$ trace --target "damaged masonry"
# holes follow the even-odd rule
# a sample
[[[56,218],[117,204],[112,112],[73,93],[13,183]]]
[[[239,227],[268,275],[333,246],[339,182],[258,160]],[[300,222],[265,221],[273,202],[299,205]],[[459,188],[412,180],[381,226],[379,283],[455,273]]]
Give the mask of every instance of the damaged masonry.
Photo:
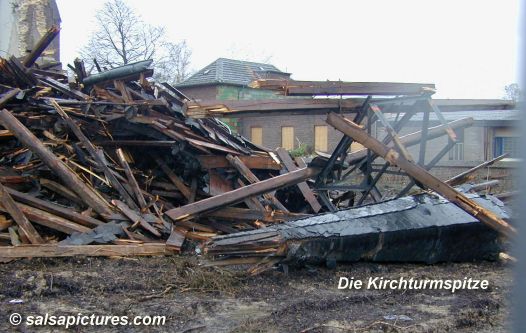
[[[255,88],[264,88],[292,98],[277,99],[268,103],[235,101],[193,100],[169,84],[154,82],[150,59],[90,75],[80,59],[70,66],[76,77],[72,81],[55,63],[35,64],[36,60],[60,31],[54,26],[24,59],[0,58],[0,140],[0,195],[2,199],[0,221],[0,258],[71,256],[117,256],[168,255],[183,252],[204,252],[212,265],[250,264],[249,272],[258,273],[279,264],[325,263],[342,261],[423,262],[494,260],[502,250],[501,236],[512,237],[517,234],[504,203],[486,190],[493,184],[461,186],[477,170],[506,157],[502,155],[453,179],[440,179],[429,172],[457,143],[457,130],[471,126],[475,120],[469,117],[448,122],[433,99],[434,84],[373,82],[369,83],[259,79],[251,84]],[[304,112],[327,114],[327,123],[344,134],[332,154],[319,153],[308,162],[282,148],[273,150],[254,143],[231,130],[219,117],[261,112]],[[407,177],[407,185],[396,193],[382,193],[379,184],[388,173]],[[426,146],[430,140],[447,136],[447,143],[426,163]],[[416,114],[424,115],[420,131],[401,135],[404,128]],[[387,134],[380,140],[372,136],[372,129],[377,123],[385,128]],[[418,146],[418,156],[412,156],[407,148]],[[439,120],[439,126],[430,126],[431,114]],[[350,150],[353,142],[361,144],[364,149]],[[343,100],[326,96],[347,96]]]

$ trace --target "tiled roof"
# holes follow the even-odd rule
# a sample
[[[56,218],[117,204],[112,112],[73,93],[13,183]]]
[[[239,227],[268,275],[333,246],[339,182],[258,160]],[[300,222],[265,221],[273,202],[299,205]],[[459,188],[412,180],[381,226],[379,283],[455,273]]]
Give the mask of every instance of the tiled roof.
[[[271,72],[287,74],[281,71],[273,65],[268,64],[244,61],[222,58],[218,58],[218,59],[202,69],[184,81],[175,86],[179,87],[220,83],[239,85],[247,85],[254,80],[260,78],[259,74],[263,72]]]

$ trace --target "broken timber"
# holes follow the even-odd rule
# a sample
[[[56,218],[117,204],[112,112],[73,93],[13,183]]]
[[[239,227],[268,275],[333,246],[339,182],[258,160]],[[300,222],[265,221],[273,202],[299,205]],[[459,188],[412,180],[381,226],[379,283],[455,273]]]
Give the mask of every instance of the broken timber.
[[[418,95],[424,92],[435,92],[435,84],[408,83],[388,82],[354,82],[332,81],[300,81],[281,79],[261,79],[253,82],[249,85],[253,88],[272,89],[280,91],[287,95],[293,96],[328,95],[381,95],[385,96],[392,95]]]
[[[219,195],[196,202],[180,207],[169,210],[165,214],[174,220],[177,220],[195,217],[198,214],[210,211],[219,208],[240,202],[247,198],[270,192],[281,188],[293,185],[315,176],[320,170],[313,168],[304,168],[282,175],[253,184]]]
[[[460,184],[468,180],[471,175],[478,170],[491,165],[498,161],[499,161],[508,156],[508,154],[503,154],[490,160],[482,163],[456,176],[446,181],[447,184],[451,186],[455,186]]]
[[[3,125],[7,128],[27,147],[41,158],[43,162],[59,176],[63,182],[83,200],[87,205],[91,207],[100,214],[112,214],[108,204],[106,203],[85,184],[69,168],[41,143],[39,139],[32,133],[8,111],[4,109],[0,111],[0,119]]]
[[[321,208],[321,206],[306,182],[302,182],[297,184],[297,185],[304,197],[311,207],[314,213],[318,213]],[[299,169],[294,163],[288,152],[283,148],[278,148],[276,152],[283,163],[288,172],[291,172]]]
[[[403,170],[410,176],[428,188],[443,196],[468,213],[506,236],[511,237],[516,236],[516,229],[505,221],[490,211],[472,201],[467,197],[450,186],[429,173],[422,167],[407,160],[398,152],[392,148],[388,147],[378,140],[372,137],[358,125],[340,115],[334,113],[330,113],[327,118],[327,122],[337,129],[373,151],[376,154],[380,156],[390,163],[399,167]]]
[[[0,247],[0,258],[13,258],[36,257],[60,257],[83,256],[103,256],[107,257],[120,256],[144,256],[167,255],[173,253],[162,243],[144,243],[142,244],[116,245],[38,245],[6,246]]]
[[[19,208],[13,199],[4,186],[0,182],[0,204],[11,216],[16,223],[17,223],[22,234],[26,236],[32,244],[39,244],[44,243],[44,241],[37,231],[29,221],[22,211]]]

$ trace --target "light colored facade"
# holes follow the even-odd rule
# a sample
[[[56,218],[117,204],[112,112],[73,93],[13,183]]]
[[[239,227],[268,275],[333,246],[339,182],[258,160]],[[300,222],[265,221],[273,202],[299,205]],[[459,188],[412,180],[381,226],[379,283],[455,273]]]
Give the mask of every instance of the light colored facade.
[[[55,0],[0,0],[0,56],[5,57],[13,55],[17,57],[21,57],[25,56],[48,30],[52,25],[60,25],[61,20]],[[59,37],[57,37],[46,50],[43,55],[44,60],[51,60],[60,61],[60,56]]]

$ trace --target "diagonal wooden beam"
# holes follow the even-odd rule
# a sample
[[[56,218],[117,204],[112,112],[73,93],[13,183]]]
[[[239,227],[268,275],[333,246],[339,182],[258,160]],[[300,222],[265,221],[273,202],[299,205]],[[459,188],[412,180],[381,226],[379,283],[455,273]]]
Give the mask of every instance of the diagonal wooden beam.
[[[309,204],[315,213],[319,213],[321,206],[306,182],[302,182],[297,184],[298,187],[303,195],[305,199]],[[284,148],[280,147],[276,151],[280,159],[283,163],[288,172],[291,172],[299,169],[295,164],[289,154]]]
[[[23,234],[27,237],[32,244],[41,244],[45,242],[31,223],[24,214],[19,208],[11,196],[7,191],[5,187],[0,183],[0,205],[10,214],[14,221],[18,224],[19,228]]]
[[[46,147],[42,143],[39,139],[12,115],[10,111],[3,109],[0,113],[0,119],[3,125],[12,132],[23,145],[39,156],[43,163],[47,165],[57,176],[89,206],[93,208],[98,213],[104,215],[111,215],[111,211],[108,204],[102,199],[89,187],[59,159]]]
[[[371,136],[358,125],[342,116],[335,113],[330,113],[327,118],[327,122],[340,131],[349,136],[383,158],[391,164],[397,166],[406,172],[410,176],[428,188],[443,196],[451,202],[486,225],[509,237],[515,236],[517,232],[515,228],[492,212],[486,209],[431,174],[422,167],[408,160],[401,154],[393,148],[387,146],[375,138]]]
[[[197,214],[214,210],[218,208],[225,207],[242,201],[247,198],[255,196],[299,183],[315,176],[319,173],[319,169],[313,168],[304,168],[282,175],[275,177],[241,188],[219,195],[199,201],[180,207],[169,210],[165,214],[174,220],[177,220],[195,217]]]

